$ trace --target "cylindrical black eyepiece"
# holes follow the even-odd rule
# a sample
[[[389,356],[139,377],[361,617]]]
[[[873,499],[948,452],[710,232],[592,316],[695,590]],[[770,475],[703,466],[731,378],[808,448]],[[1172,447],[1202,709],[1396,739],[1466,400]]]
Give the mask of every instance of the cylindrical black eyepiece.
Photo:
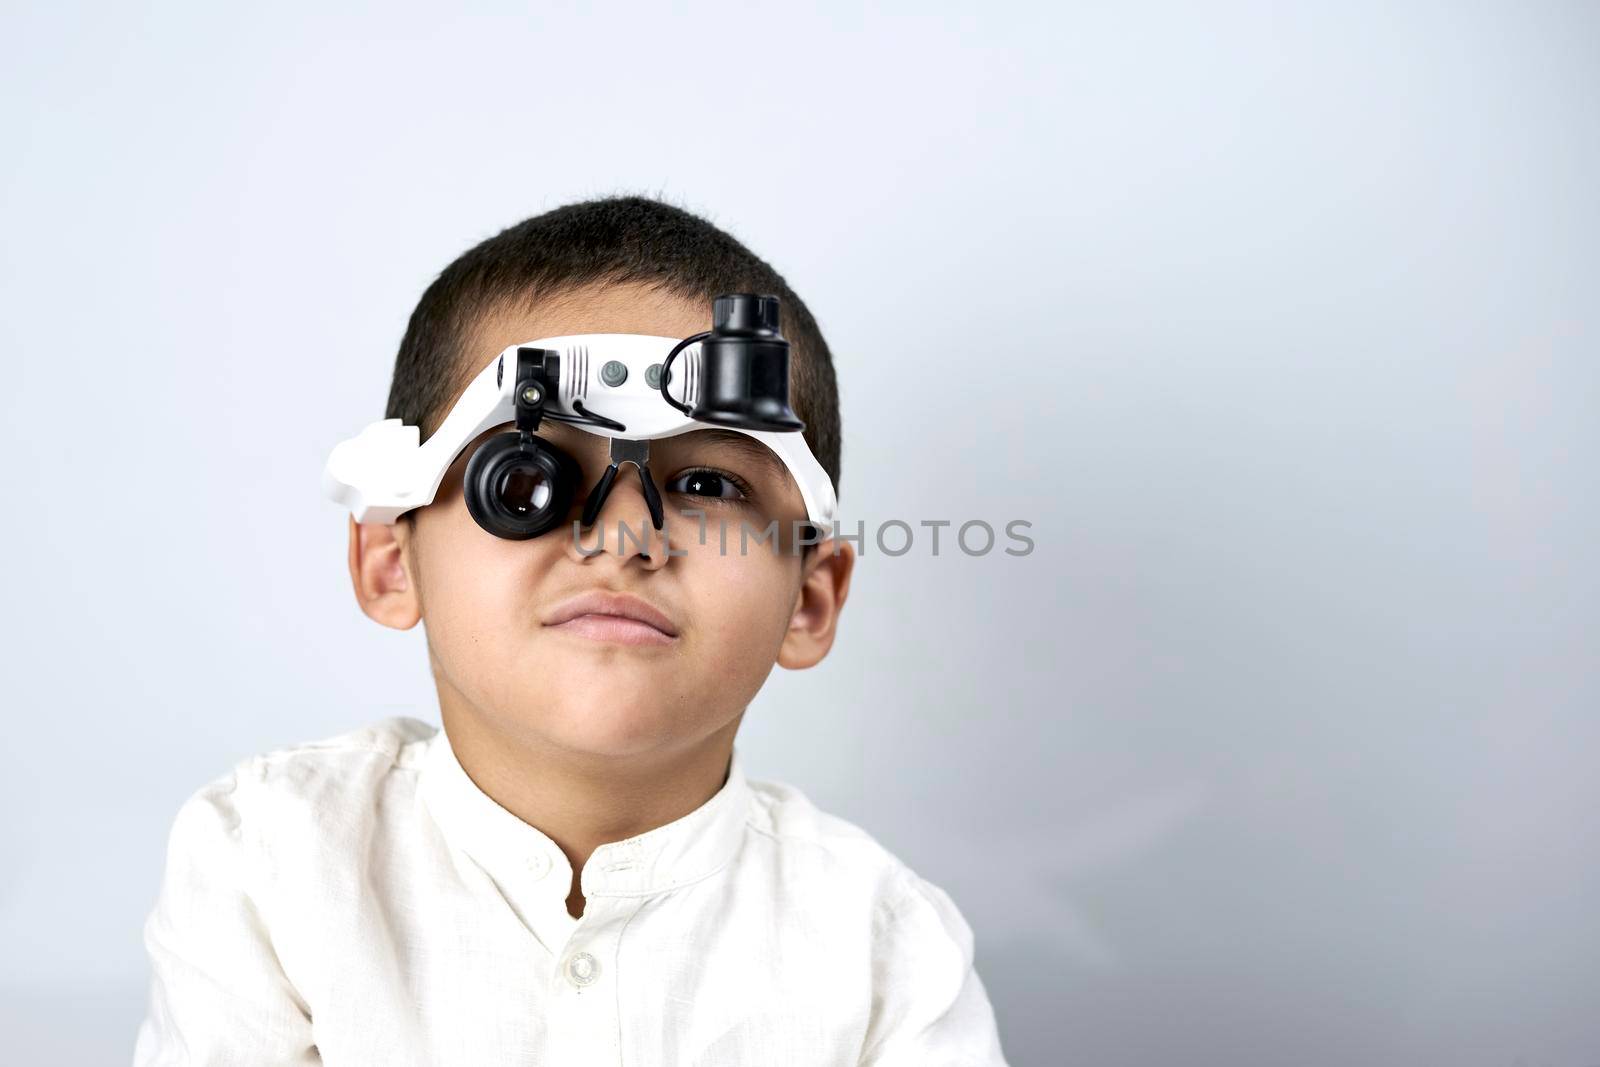
[[[779,302],[776,296],[746,293],[717,296],[713,303],[713,330],[700,344],[701,375],[700,386],[691,416],[698,420],[748,429],[785,432],[802,430],[805,426],[789,406],[789,342],[779,333]]]

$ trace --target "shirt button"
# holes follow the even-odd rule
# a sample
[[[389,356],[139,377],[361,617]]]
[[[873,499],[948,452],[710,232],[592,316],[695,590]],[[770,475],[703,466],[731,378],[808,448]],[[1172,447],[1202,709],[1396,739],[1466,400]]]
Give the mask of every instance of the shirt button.
[[[550,869],[550,860],[541,853],[534,853],[528,857],[526,864],[529,871],[535,879],[542,878]]]
[[[579,952],[569,958],[566,965],[566,976],[575,987],[582,988],[592,984],[599,978],[600,968],[598,960],[588,952]]]

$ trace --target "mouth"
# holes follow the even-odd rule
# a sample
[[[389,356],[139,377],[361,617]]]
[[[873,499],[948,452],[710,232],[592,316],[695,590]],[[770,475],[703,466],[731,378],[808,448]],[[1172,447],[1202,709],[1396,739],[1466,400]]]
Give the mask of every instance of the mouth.
[[[634,646],[669,645],[678,639],[679,631],[671,619],[662,611],[640,598],[625,594],[597,590],[568,599],[556,605],[542,621],[544,627],[589,640]]]

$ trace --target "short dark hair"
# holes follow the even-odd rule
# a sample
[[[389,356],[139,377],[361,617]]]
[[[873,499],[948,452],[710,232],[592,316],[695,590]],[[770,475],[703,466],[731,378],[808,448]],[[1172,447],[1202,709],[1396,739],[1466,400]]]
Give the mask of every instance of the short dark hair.
[[[459,256],[427,287],[411,315],[395,361],[386,415],[420,427],[424,441],[435,431],[473,368],[465,365],[465,348],[479,319],[508,300],[534,304],[592,284],[646,283],[675,296],[707,303],[723,293],[756,292],[777,295],[781,306],[781,331],[791,344],[791,405],[806,425],[802,435],[837,489],[840,473],[841,433],[837,386],[830,350],[810,311],[777,271],[722,229],[686,210],[651,196],[623,195],[576,202],[547,211],[501,231]]]

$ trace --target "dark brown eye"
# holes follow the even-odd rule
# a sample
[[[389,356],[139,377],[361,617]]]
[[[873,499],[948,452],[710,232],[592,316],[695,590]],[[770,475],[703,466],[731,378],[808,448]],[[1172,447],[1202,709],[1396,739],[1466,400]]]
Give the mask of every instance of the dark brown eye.
[[[696,469],[681,474],[668,483],[667,491],[714,498],[735,500],[743,498],[745,494],[741,488],[731,477],[720,472],[704,469]]]

